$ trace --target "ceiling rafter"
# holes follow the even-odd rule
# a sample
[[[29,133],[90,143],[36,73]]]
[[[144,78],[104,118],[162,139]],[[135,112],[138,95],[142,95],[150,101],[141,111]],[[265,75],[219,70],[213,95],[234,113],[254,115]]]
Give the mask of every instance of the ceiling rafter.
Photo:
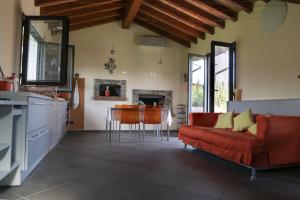
[[[164,15],[158,12],[157,11],[145,6],[143,6],[140,10],[139,12],[144,14],[151,18],[153,18],[163,23],[168,24],[181,31],[185,33],[194,37],[199,37],[203,39],[205,39],[205,34],[197,29],[194,28],[189,26],[184,23],[177,21],[170,17],[166,15]]]
[[[99,10],[92,10],[89,12],[82,12],[84,11],[78,12],[71,12],[70,15],[66,15],[70,18],[69,19],[79,18],[82,17],[96,14],[105,13],[113,11],[118,10],[122,11],[123,9],[123,7],[121,6],[112,6],[114,7],[110,7]]]
[[[225,27],[225,23],[224,20],[222,20],[213,16],[206,12],[205,12],[198,8],[181,0],[158,0],[162,3],[179,12],[183,13],[188,16],[211,26],[215,26],[220,28],[224,28]]]
[[[110,16],[107,16],[96,19],[83,21],[74,24],[70,24],[70,31],[80,30],[81,29],[90,27],[100,25],[114,21],[119,20],[120,20],[122,16],[120,15],[114,15]]]
[[[233,21],[237,21],[238,16],[237,13],[229,9],[222,5],[215,3],[210,0],[184,0],[187,2],[213,15],[218,18],[226,20],[228,19]]]
[[[81,22],[88,21],[101,18],[101,17],[114,16],[119,16],[117,15],[121,16],[122,14],[122,8],[121,8],[117,10],[103,12],[87,15],[83,16],[79,16],[70,18],[70,23],[71,25],[74,24]]]
[[[253,3],[248,1],[249,0],[215,0],[219,3],[225,6],[230,9],[237,11],[241,11],[242,10],[248,13],[251,13],[253,10]]]
[[[76,17],[83,16],[96,13],[110,11],[122,8],[124,7],[121,2],[114,2],[116,3],[112,3],[103,5],[99,5],[92,7],[87,7],[75,10],[66,11],[63,13],[64,17],[65,16],[67,16],[70,18]],[[63,15],[62,14],[62,13],[57,13],[52,15],[56,16]]]
[[[149,17],[141,13],[139,13],[136,18],[137,18],[144,21],[149,24],[157,27],[160,28],[160,29],[173,34],[174,35],[178,36],[176,37],[181,37],[183,39],[187,41],[192,42],[196,44],[197,42],[197,38],[189,35],[179,30],[178,30],[170,25],[169,24],[165,24],[155,19]]]
[[[36,7],[40,7],[45,6],[55,5],[63,3],[74,2],[79,0],[34,0],[34,3]]]
[[[190,42],[183,39],[174,34],[161,29],[146,22],[137,18],[136,17],[134,22],[145,28],[150,30],[164,37],[174,41],[186,47],[190,48],[191,44]]]
[[[146,2],[144,0],[143,5],[148,7],[172,18],[186,24],[203,32],[213,34],[214,32],[214,28],[210,26],[192,18],[184,14],[172,9],[168,9],[165,5],[158,2],[154,4],[155,3],[150,3],[150,1]]]
[[[40,11],[41,15],[65,15],[66,12],[74,11],[91,8],[97,6],[103,6],[111,4],[118,2],[122,2],[122,0],[100,0],[92,2],[86,1],[79,1],[64,3],[57,5],[42,7],[41,7]]]
[[[130,25],[136,16],[142,4],[143,0],[131,0],[130,6],[129,7],[124,17],[122,27],[123,29],[127,29],[131,26]]]

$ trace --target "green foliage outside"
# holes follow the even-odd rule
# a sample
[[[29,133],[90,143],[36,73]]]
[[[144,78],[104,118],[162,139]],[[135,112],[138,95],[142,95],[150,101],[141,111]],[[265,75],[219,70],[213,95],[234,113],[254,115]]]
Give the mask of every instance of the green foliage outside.
[[[216,111],[221,112],[226,112],[227,104],[228,93],[228,89],[226,87],[224,82],[220,82],[222,83],[216,83],[216,89],[219,91],[215,93],[215,99]],[[198,84],[193,84],[192,87],[192,106],[195,107],[203,107],[204,105],[204,85]]]
[[[203,107],[204,103],[204,86],[200,84],[193,84],[192,87],[192,106],[195,107]]]
[[[216,84],[216,89],[219,91],[215,93],[215,103],[218,109],[218,111],[226,112],[227,104],[228,93],[228,89],[226,87],[224,82],[220,82],[222,83],[216,83],[217,85]]]

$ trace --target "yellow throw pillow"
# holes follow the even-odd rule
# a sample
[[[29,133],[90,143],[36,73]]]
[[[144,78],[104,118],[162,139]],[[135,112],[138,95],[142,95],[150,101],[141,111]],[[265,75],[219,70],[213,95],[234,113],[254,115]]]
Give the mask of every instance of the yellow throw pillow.
[[[251,133],[255,135],[257,135],[257,124],[254,124],[247,129],[250,133]]]
[[[242,131],[247,129],[254,124],[253,122],[253,118],[252,114],[251,109],[248,109],[246,110],[238,115],[239,116],[235,117],[233,121],[234,121],[234,126],[233,130],[236,131]]]
[[[227,112],[229,113],[220,114],[218,115],[218,119],[216,125],[215,124],[214,128],[219,128],[223,129],[228,128],[232,128],[233,126],[232,122],[233,114],[232,112]]]

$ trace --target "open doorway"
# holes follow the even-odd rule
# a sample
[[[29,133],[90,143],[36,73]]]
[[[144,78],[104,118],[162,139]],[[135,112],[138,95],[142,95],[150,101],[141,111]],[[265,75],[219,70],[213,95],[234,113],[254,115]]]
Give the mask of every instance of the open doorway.
[[[207,89],[206,91],[207,85],[206,77],[207,71],[207,60],[205,56],[202,56],[193,54],[189,54],[189,112],[206,112],[207,110]]]
[[[233,99],[233,91],[235,87],[235,43],[227,43],[212,41],[212,48],[210,74],[210,88],[212,88],[210,91],[210,111],[215,112],[222,113],[227,112],[227,102]]]

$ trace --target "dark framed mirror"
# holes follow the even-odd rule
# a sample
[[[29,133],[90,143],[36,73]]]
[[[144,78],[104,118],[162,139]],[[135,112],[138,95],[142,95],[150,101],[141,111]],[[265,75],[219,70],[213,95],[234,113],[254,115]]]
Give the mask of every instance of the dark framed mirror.
[[[68,56],[67,73],[67,81],[66,85],[62,86],[59,86],[57,91],[60,92],[72,92],[73,88],[72,86],[73,82],[74,72],[74,66],[75,50],[75,46],[73,45],[69,45],[68,50]]]
[[[67,17],[47,16],[24,16],[23,21],[23,28],[22,61],[21,69],[20,71],[21,85],[32,85],[55,86],[62,86],[66,85],[67,81],[68,50],[69,34],[69,21]]]

